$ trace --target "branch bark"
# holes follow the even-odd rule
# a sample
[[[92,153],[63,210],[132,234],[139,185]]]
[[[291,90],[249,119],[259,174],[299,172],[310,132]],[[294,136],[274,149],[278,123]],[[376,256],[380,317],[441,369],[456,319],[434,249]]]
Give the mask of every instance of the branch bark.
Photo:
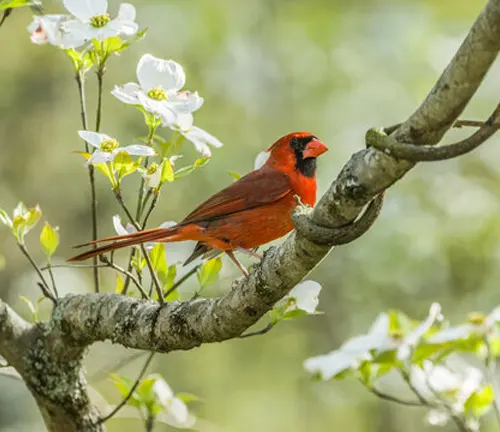
[[[248,278],[235,280],[229,293],[217,299],[199,299],[183,302],[172,302],[162,305],[149,301],[132,299],[124,296],[108,294],[69,295],[59,301],[53,312],[52,320],[47,324],[30,325],[17,316],[6,304],[0,301],[0,352],[20,373],[38,402],[49,431],[101,431],[104,426],[98,423],[97,411],[88,400],[84,375],[81,368],[81,360],[85,348],[97,341],[109,340],[127,347],[162,352],[191,349],[203,343],[218,342],[239,336],[267,312],[320,262],[330,250],[330,246],[313,241],[315,233],[306,237],[294,231],[280,247],[270,248],[259,265],[253,267]],[[420,145],[432,145],[437,144],[471,99],[500,50],[500,0],[489,0],[457,53],[423,103],[391,136],[399,142]],[[367,148],[353,155],[312,212],[308,213],[311,221],[308,232],[318,226],[318,233],[325,229],[349,228],[365,206],[409,171],[416,164],[402,160],[398,160],[373,148]]]

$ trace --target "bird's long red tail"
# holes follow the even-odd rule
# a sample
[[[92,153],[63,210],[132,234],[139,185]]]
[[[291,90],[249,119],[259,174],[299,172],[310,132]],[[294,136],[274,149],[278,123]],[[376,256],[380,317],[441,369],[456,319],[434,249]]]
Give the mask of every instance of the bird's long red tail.
[[[101,246],[73,257],[66,261],[70,262],[85,260],[104,253],[123,248],[136,245],[147,242],[171,242],[196,239],[196,232],[199,232],[199,228],[192,225],[188,225],[182,226],[178,225],[170,228],[156,228],[119,236],[110,237],[90,242],[81,246],[86,246],[106,242],[113,242],[113,243]]]

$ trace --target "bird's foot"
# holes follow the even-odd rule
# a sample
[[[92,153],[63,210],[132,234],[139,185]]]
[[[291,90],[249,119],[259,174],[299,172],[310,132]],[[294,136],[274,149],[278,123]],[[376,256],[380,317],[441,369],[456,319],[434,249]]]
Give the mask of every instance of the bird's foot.
[[[254,250],[242,248],[237,248],[236,250],[240,252],[244,253],[250,256],[258,259],[261,260],[263,259],[263,255],[258,253]]]

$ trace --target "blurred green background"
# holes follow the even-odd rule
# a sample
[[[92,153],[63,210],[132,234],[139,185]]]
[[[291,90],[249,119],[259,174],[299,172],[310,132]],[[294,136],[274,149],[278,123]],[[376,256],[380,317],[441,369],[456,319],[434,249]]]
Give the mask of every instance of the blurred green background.
[[[127,143],[145,133],[141,115],[131,107],[122,105],[109,94],[114,85],[135,80],[136,61],[146,52],[181,62],[187,73],[187,88],[199,91],[206,103],[195,117],[196,124],[218,137],[226,146],[214,150],[212,162],[190,176],[165,187],[152,225],[181,218],[203,199],[232,181],[227,171],[246,172],[252,168],[254,157],[280,136],[294,130],[311,130],[331,148],[319,163],[319,194],[325,191],[349,156],[363,147],[364,132],[371,126],[390,125],[404,120],[419,105],[452,56],[485,2],[446,0],[249,0],[155,0],[135,2],[141,27],[149,27],[148,37],[111,62],[106,75],[103,131]],[[323,285],[319,307],[326,314],[281,324],[267,335],[249,340],[235,340],[190,351],[157,356],[151,369],[162,373],[175,391],[196,393],[204,402],[191,406],[200,419],[199,430],[207,432],[300,431],[411,432],[432,430],[423,421],[425,410],[398,407],[367,394],[357,382],[312,383],[302,368],[303,359],[335,349],[348,337],[364,332],[380,311],[398,307],[414,318],[424,318],[432,300],[441,302],[446,316],[460,321],[469,310],[489,310],[500,301],[498,282],[500,274],[500,169],[500,137],[495,137],[473,154],[447,162],[422,164],[390,190],[382,216],[370,232],[353,244],[334,250],[310,276]],[[81,157],[70,153],[83,147],[75,134],[80,127],[76,86],[68,59],[53,47],[32,45],[25,28],[31,20],[30,10],[18,10],[0,30],[0,207],[11,210],[20,199],[30,206],[39,203],[47,220],[60,227],[61,243],[55,262],[62,262],[73,253],[71,246],[90,239],[87,173]],[[34,276],[6,229],[0,230],[0,296],[28,319],[30,314],[19,295],[35,300],[39,297]],[[0,377],[0,431],[44,431],[32,398],[19,381]],[[91,348],[86,364],[92,386],[112,403],[120,396],[103,374],[134,351],[101,343]],[[461,118],[485,119],[498,101],[498,64]],[[103,177],[98,178],[100,233],[112,234],[111,216],[120,212]],[[62,269],[55,274],[62,292],[91,290],[91,272]],[[225,262],[221,279],[211,295],[226,291],[236,274],[232,264]],[[109,431],[143,430],[138,420],[109,420]],[[137,189],[135,179],[125,179],[125,196],[131,203]],[[137,359],[119,372],[132,378],[137,374],[142,361]],[[27,244],[41,263],[37,229]],[[113,290],[114,274],[108,270],[101,272],[106,289]],[[89,112],[95,104],[95,79],[90,74]],[[182,150],[186,164],[197,156],[188,142]],[[60,3],[46,2],[48,12],[63,11]],[[466,135],[468,130],[450,132],[447,142]],[[181,252],[167,249],[168,260]],[[111,2],[112,15],[119,2]],[[156,430],[169,430],[168,426],[158,425]]]

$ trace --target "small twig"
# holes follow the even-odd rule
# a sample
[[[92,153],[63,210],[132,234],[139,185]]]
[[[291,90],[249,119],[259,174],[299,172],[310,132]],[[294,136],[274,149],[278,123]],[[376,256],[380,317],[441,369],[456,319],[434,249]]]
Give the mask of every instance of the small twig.
[[[150,206],[144,218],[142,225],[142,226],[144,230],[146,226],[149,218],[154,210],[158,201],[159,195],[157,194],[155,194],[152,201]],[[146,198],[148,197],[147,195]]]
[[[57,264],[55,265],[51,265],[50,268],[54,269],[57,268],[82,268],[80,269],[86,268],[90,269],[96,267],[92,264]],[[97,267],[100,268],[106,268],[110,266],[106,265],[102,265],[98,264]],[[42,271],[47,271],[49,270],[49,266],[46,266],[41,268]]]
[[[139,384],[141,380],[153,358],[155,353],[151,352],[146,360],[146,361],[136,380],[131,388],[129,392],[125,397],[110,413],[103,417],[99,419],[98,424],[102,424],[111,418],[124,406],[125,406],[132,396]]]
[[[438,400],[440,402],[439,405],[432,403],[422,396],[416,387],[412,383],[409,375],[407,371],[401,368],[399,370],[404,380],[412,391],[423,405],[430,407],[441,407],[445,409],[452,420],[453,420],[460,432],[473,432],[465,424],[462,418],[456,414],[450,406],[441,399],[440,395],[435,392],[432,386],[427,383],[427,386],[434,395]]]
[[[471,127],[482,127],[485,123],[484,121],[468,120],[457,120],[453,125],[454,128]]]
[[[144,290],[142,286],[136,277],[130,272],[117,265],[111,261],[105,256],[104,255],[100,255],[100,260],[105,263],[109,267],[123,274],[129,278],[136,286],[140,292],[144,299],[150,299],[150,298]],[[123,295],[123,289],[122,291],[121,295],[122,293]]]
[[[9,16],[10,16],[13,11],[13,8],[7,8],[6,10],[5,8],[2,18],[0,20],[0,29],[4,23]]]
[[[275,325],[274,323],[269,323],[267,326],[262,329],[258,331],[251,332],[240,335],[241,336],[238,337],[242,339],[260,335],[263,335],[269,332]]]
[[[148,253],[143,243],[140,246],[145,259],[158,295],[158,300],[161,305],[164,301],[161,284],[155,271]],[[122,208],[125,212],[130,221],[136,229],[137,231],[141,231],[141,228],[137,221],[134,219],[128,208],[124,202],[119,190],[115,190],[115,195],[118,201]]]
[[[98,85],[97,107],[96,110],[96,118],[95,131],[98,132],[100,131],[102,115],[102,107],[103,85],[103,79],[105,71],[104,65],[100,65],[96,72]]]
[[[93,164],[88,164],[89,179],[91,194],[91,207],[92,229],[92,240],[98,240],[97,210],[97,202],[95,182],[95,170]],[[84,130],[88,130],[87,112],[86,108],[85,89],[85,77],[84,72],[81,68],[76,75],[77,86],[78,85],[80,105],[82,126]],[[100,292],[99,271],[97,266],[98,264],[98,259],[97,256],[93,258],[94,270],[93,268],[94,288],[96,293]],[[87,142],[85,142],[85,149],[88,154],[90,149]],[[97,244],[93,244],[92,248],[97,249]]]
[[[18,243],[18,245],[22,253],[23,253],[37,273],[41,281],[42,282],[38,284],[42,291],[43,295],[51,300],[55,304],[57,303],[56,299],[52,293],[50,292],[50,288],[40,268],[36,263],[31,256],[29,252],[24,244]]]
[[[59,296],[58,291],[57,289],[55,280],[54,275],[52,270],[52,266],[50,262],[50,260],[47,265],[48,270],[52,285],[56,300],[57,298],[58,300]]]
[[[421,407],[424,405],[418,401],[411,401],[397,398],[397,397],[384,393],[372,386],[369,386],[359,378],[360,383],[369,391],[381,399],[393,402],[401,405],[415,407]]]
[[[144,351],[140,351],[126,358],[122,359],[111,367],[106,368],[105,367],[106,371],[100,370],[95,373],[89,377],[89,381],[94,382],[98,382],[107,377],[111,373],[115,373],[135,360],[143,356],[143,355],[148,353]]]
[[[145,428],[146,432],[152,432],[154,428],[155,418],[153,415],[149,414],[145,422]]]
[[[201,264],[198,264],[198,265],[194,267],[190,270],[184,275],[168,290],[167,291],[164,297],[167,298],[172,293],[176,290],[186,281],[193,275],[196,273],[199,268],[200,268]]]
[[[403,159],[411,162],[438,161],[454,158],[470,152],[478,147],[500,129],[500,104],[498,104],[494,111],[485,123],[484,121],[479,129],[469,137],[456,143],[442,146],[422,145],[418,145],[399,142],[390,136],[396,126],[382,130],[370,129],[366,135],[366,144],[390,155],[398,159]]]

